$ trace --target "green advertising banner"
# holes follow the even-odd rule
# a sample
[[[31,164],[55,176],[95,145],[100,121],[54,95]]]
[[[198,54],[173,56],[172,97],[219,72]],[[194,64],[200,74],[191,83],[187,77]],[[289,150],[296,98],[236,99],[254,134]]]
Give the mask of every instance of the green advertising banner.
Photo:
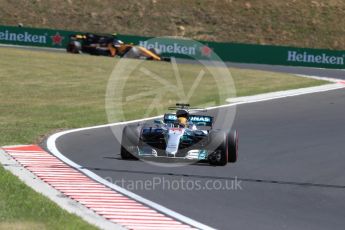
[[[42,29],[21,27],[7,26],[0,26],[0,43],[14,45],[35,46],[55,48],[65,48],[67,44],[69,39],[69,35],[75,33],[71,31],[55,30],[49,29]]]
[[[122,40],[126,43],[133,43],[149,49],[154,48],[160,50],[163,55],[172,57],[203,60],[217,60],[216,55],[224,62],[252,63],[259,64],[294,66],[300,66],[345,69],[345,51],[339,51],[320,49],[298,48],[294,47],[280,46],[228,43],[224,43],[201,41],[196,42],[192,40],[186,39],[168,37],[162,38],[157,38],[127,35],[118,35],[118,38]],[[6,26],[0,26],[0,43],[14,45],[35,46],[55,48],[66,48],[69,41],[69,35],[81,32],[46,29]]]
[[[171,38],[161,39],[135,36],[125,35],[119,35],[120,39],[122,39],[126,42],[131,42],[145,47],[146,48],[157,48],[168,56],[172,56],[186,58],[190,58],[200,60],[212,60],[215,53],[221,59],[226,62],[250,63],[257,64],[283,65],[286,66],[301,66],[325,68],[336,68],[341,69],[345,68],[345,51],[338,51],[318,49],[301,48],[282,46],[256,45],[250,44],[226,43],[209,42],[203,41],[198,41],[202,45],[196,45],[191,40]]]

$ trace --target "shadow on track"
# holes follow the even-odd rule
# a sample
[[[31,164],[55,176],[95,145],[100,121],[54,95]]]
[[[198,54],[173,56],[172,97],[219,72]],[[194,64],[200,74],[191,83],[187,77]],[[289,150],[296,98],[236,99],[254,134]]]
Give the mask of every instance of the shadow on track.
[[[334,188],[337,189],[345,189],[345,185],[320,184],[320,183],[297,182],[287,181],[272,180],[264,179],[246,178],[232,177],[207,176],[202,175],[188,174],[183,174],[164,172],[153,172],[147,171],[125,170],[121,170],[105,168],[89,167],[81,167],[83,168],[94,171],[115,172],[127,173],[136,174],[157,175],[162,176],[175,176],[192,178],[199,179],[206,179],[229,180],[235,180],[235,179],[247,182],[258,183],[278,184],[281,185],[290,185],[308,187]]]

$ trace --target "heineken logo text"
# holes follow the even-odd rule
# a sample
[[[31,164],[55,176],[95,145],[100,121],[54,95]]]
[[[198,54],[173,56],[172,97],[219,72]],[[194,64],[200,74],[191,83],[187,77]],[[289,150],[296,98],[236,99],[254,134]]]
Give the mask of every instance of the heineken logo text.
[[[336,56],[328,55],[325,53],[320,54],[318,55],[310,54],[306,52],[300,53],[296,51],[288,51],[288,60],[286,60],[291,62],[310,63],[318,63],[325,64],[340,65],[344,65],[344,57],[342,56]]]
[[[46,39],[46,35],[34,35],[27,32],[18,33],[10,32],[7,30],[3,31],[0,31],[0,42],[1,40],[6,41],[15,41],[19,42],[38,43],[45,44],[47,43]]]
[[[146,48],[147,49],[156,49],[163,53],[171,53],[189,55],[195,55],[196,53],[196,47],[194,46],[190,46],[182,45],[176,42],[171,44],[164,44],[156,42],[152,43],[148,43],[147,41],[141,41],[140,40],[139,45]]]

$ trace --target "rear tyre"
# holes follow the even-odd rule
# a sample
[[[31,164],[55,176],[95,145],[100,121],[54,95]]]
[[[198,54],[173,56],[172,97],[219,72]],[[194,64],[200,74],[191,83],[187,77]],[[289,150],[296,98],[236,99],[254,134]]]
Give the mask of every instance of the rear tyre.
[[[169,57],[162,57],[162,59],[161,57],[162,61],[169,62],[171,62],[171,58]]]
[[[121,158],[125,160],[138,160],[138,159],[135,155],[137,152],[138,145],[139,141],[139,137],[140,131],[136,128],[127,126],[125,127],[124,128],[122,133],[121,150]]]
[[[213,152],[209,155],[209,163],[212,165],[220,166],[224,166],[227,164],[228,160],[227,141],[227,136],[225,132],[210,132],[209,141],[209,150]]]
[[[228,156],[228,162],[229,162],[233,163],[237,161],[238,157],[238,134],[237,130],[233,130],[235,131],[230,131],[227,138]]]

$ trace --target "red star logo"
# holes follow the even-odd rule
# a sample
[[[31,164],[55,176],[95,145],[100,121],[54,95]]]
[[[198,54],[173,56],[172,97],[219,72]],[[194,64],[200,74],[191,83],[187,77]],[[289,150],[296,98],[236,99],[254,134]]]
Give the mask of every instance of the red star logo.
[[[52,40],[52,43],[53,45],[57,45],[61,46],[62,44],[62,40],[65,38],[62,36],[57,32],[54,36],[50,36]]]
[[[200,48],[201,54],[203,56],[210,57],[211,54],[213,50],[209,47],[206,45]]]

